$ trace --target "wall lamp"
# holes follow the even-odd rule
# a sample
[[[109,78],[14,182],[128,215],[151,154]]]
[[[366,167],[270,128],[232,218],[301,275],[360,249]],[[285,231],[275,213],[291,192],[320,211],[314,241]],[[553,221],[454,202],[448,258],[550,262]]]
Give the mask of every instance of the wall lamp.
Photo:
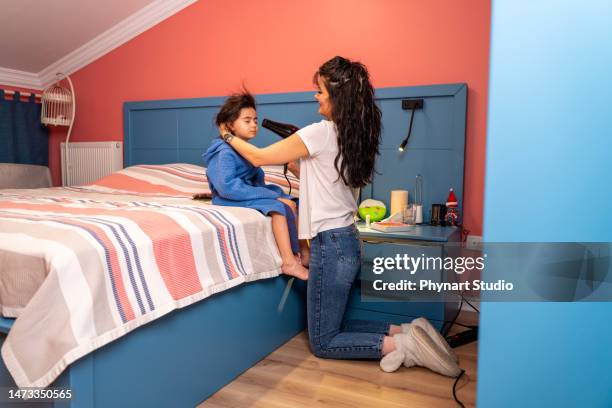
[[[399,152],[403,152],[406,146],[411,135],[413,123],[414,114],[417,109],[423,109],[424,99],[402,99],[402,110],[411,110],[410,122],[409,127],[408,133],[406,137],[402,142],[399,147]]]

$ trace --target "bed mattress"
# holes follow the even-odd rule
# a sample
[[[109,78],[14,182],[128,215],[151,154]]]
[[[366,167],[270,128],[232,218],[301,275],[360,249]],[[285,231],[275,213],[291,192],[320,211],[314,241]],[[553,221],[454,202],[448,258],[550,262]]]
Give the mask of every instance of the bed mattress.
[[[51,383],[71,362],[138,327],[171,311],[242,283],[279,275],[281,262],[268,219],[253,209],[214,206],[205,200],[192,200],[193,194],[209,194],[204,168],[186,164],[159,166],[134,166],[113,174],[89,186],[27,190],[0,190],[0,305],[3,316],[17,318],[2,348],[2,357],[19,387],[44,387]],[[288,187],[278,168],[269,168],[266,173],[267,180]],[[297,180],[289,179],[294,184],[293,193],[297,194]]]

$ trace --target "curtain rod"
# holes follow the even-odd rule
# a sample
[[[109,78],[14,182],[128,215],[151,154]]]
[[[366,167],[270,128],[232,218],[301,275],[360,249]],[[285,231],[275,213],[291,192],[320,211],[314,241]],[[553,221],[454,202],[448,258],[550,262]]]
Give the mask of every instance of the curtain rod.
[[[20,97],[27,98],[28,98],[33,94],[35,95],[35,99],[38,98],[39,100],[42,96],[42,94],[40,94],[29,92],[18,92],[20,93]],[[13,95],[17,92],[12,90],[3,89],[6,96],[7,95]]]

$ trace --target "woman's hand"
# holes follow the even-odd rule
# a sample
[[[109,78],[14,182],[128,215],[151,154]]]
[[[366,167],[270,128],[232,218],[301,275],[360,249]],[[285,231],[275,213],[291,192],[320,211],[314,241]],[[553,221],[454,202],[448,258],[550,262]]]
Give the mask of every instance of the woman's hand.
[[[222,136],[227,133],[230,133],[228,127],[227,128],[226,124],[222,123],[219,127],[219,132],[220,136]]]

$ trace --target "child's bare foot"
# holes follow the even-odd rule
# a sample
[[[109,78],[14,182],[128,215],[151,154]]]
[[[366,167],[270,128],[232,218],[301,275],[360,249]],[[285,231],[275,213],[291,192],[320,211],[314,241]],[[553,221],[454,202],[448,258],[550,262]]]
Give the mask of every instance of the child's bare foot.
[[[309,271],[303,266],[299,263],[299,261],[294,258],[291,262],[283,262],[281,267],[281,271],[285,274],[295,277],[302,280],[308,280]]]
[[[306,249],[300,249],[301,264],[305,267],[308,267],[309,265],[310,254],[308,248],[304,248]]]

